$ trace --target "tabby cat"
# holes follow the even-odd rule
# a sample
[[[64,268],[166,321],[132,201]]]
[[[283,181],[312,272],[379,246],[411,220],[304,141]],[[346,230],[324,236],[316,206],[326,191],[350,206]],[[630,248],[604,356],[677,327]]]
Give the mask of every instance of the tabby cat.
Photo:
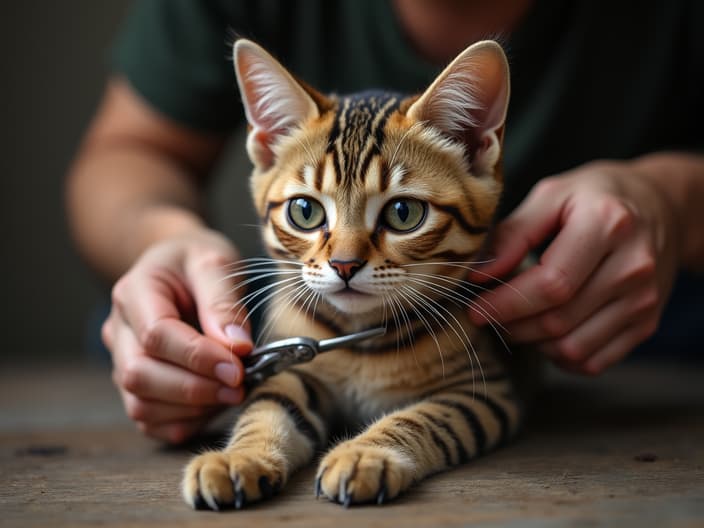
[[[275,274],[275,283],[244,298],[242,304],[252,306],[271,296],[266,327],[269,337],[309,336],[323,339],[385,325],[386,335],[356,347],[328,352],[270,378],[252,390],[226,447],[197,456],[186,468],[181,491],[192,507],[217,510],[244,505],[271,496],[333,439],[344,437],[322,456],[316,476],[316,493],[343,504],[389,501],[425,476],[467,461],[507,441],[516,431],[521,419],[519,402],[499,356],[506,355],[493,332],[480,331],[469,323],[466,311],[474,306],[472,285],[464,280],[484,241],[502,189],[501,153],[509,89],[508,65],[501,47],[493,41],[478,42],[461,53],[422,95],[410,97],[388,92],[365,92],[342,97],[324,96],[296,79],[262,48],[248,40],[238,40],[234,47],[235,68],[250,128],[246,148],[255,166],[250,185],[270,258],[242,263],[233,276]]]

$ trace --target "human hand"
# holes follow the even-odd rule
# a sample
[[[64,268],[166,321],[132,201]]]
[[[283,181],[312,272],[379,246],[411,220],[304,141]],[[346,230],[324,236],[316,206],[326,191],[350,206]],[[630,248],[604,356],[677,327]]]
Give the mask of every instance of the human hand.
[[[520,206],[498,226],[492,250],[498,258],[472,274],[470,280],[481,283],[491,277],[503,277],[516,268],[530,251],[552,239],[537,264],[520,273],[504,284],[478,298],[479,308],[470,314],[474,323],[489,324],[483,310],[504,327],[511,342],[532,343],[562,368],[585,374],[597,374],[622,359],[637,345],[655,332],[678,267],[678,235],[673,208],[643,166],[632,162],[593,162],[557,177],[547,178],[538,183]]]
[[[158,243],[147,250],[113,288],[111,312],[102,329],[102,337],[113,357],[113,379],[119,390],[128,415],[146,435],[173,443],[180,443],[196,432],[225,405],[239,404],[243,398],[241,361],[236,357],[248,353],[252,346],[248,328],[243,328],[234,321],[232,308],[237,300],[232,281],[226,280],[227,266],[238,259],[236,249],[222,236],[207,229],[189,235],[171,239]],[[197,323],[202,329],[202,335],[191,323]]]

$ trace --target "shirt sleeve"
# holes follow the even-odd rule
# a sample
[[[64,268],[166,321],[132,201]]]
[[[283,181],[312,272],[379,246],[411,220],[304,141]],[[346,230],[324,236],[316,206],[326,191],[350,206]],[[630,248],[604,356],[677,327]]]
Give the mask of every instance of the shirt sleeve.
[[[234,36],[228,22],[229,18],[220,12],[220,3],[188,0],[142,0],[135,3],[112,49],[111,62],[113,72],[124,76],[135,90],[157,111],[177,122],[191,128],[209,132],[221,132],[229,130],[242,121],[242,115],[230,51]]]

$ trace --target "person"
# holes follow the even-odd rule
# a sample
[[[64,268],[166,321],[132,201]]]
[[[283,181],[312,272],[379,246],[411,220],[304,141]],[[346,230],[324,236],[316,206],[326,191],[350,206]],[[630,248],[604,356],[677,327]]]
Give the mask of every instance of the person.
[[[244,121],[231,64],[225,58],[233,35],[253,37],[320,91],[345,93],[377,86],[413,94],[422,90],[444,64],[472,42],[500,34],[512,66],[512,98],[505,141],[505,193],[493,242],[494,259],[469,278],[482,282],[489,276],[504,277],[508,282],[479,297],[484,307],[499,320],[515,343],[532,343],[563,368],[587,374],[600,373],[656,332],[678,270],[704,270],[704,156],[700,153],[704,142],[704,39],[699,28],[704,4],[695,1],[641,2],[494,0],[387,0],[224,1],[154,0],[137,3],[114,49],[111,78],[67,180],[69,220],[78,246],[90,264],[114,283],[111,312],[102,328],[103,339],[112,354],[115,381],[128,414],[145,434],[178,444],[199,430],[223,407],[243,400],[241,357],[252,349],[249,326],[231,320],[236,294],[224,279],[226,265],[239,257],[235,244],[206,224],[201,198],[207,176],[221,154],[228,134]],[[537,264],[508,280],[507,276],[530,250],[541,250]],[[475,312],[475,323],[487,323]]]

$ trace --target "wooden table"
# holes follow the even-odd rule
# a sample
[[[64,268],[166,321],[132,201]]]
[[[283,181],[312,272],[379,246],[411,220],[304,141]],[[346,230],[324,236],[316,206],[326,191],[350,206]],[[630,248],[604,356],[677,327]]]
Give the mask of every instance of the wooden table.
[[[0,526],[51,528],[93,526],[148,527],[214,526],[285,527],[410,527],[471,526],[530,527],[575,526],[704,527],[704,364],[696,368],[657,364],[634,364],[618,367],[601,378],[590,380],[554,375],[525,432],[513,445],[457,470],[428,479],[395,502],[382,506],[341,507],[313,497],[312,468],[295,477],[290,486],[275,500],[237,512],[193,512],[181,501],[178,490],[181,468],[190,455],[188,449],[168,449],[137,434],[124,416],[106,369],[84,366],[57,368],[3,367],[0,379]]]

